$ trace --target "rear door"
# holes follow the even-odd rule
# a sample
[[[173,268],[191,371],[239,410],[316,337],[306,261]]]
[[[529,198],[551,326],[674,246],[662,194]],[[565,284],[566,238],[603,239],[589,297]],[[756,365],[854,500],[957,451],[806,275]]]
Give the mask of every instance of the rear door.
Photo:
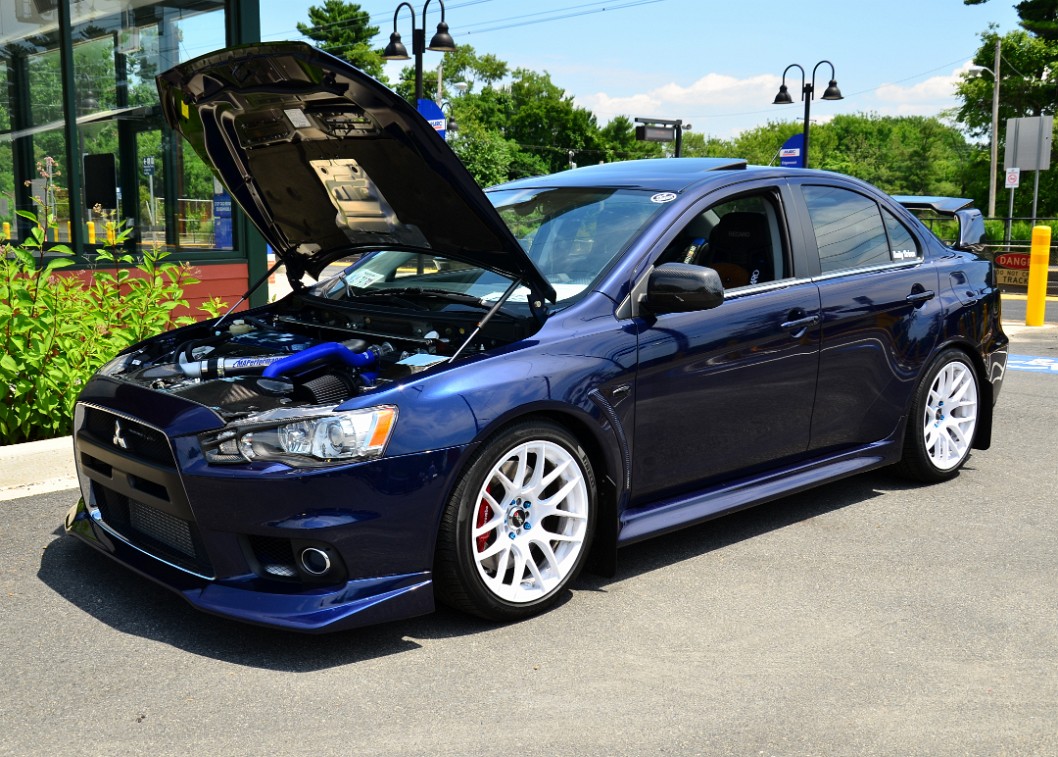
[[[939,337],[940,307],[937,266],[924,255],[925,246],[884,199],[855,184],[805,179],[794,183],[796,197],[804,218],[810,262],[818,266],[816,276],[821,304],[822,325],[817,399],[812,417],[811,450],[823,452],[885,440],[897,430],[926,361]]]

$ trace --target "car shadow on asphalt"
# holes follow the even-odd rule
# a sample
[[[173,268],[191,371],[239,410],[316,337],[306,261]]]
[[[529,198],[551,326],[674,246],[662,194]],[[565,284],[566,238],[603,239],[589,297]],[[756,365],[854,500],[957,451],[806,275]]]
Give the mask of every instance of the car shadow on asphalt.
[[[287,672],[307,672],[344,666],[422,648],[415,639],[438,639],[486,633],[502,627],[440,606],[432,615],[331,634],[307,635],[249,625],[201,613],[177,596],[73,539],[64,537],[61,527],[42,555],[38,576],[42,582],[79,609],[116,631],[157,641],[198,655],[248,667]],[[910,484],[884,471],[868,473],[737,513],[619,550],[617,572],[613,579],[585,573],[576,584],[578,591],[605,591],[607,585],[711,552],[853,504],[862,504],[889,491],[913,488]],[[571,600],[569,591],[561,602]]]

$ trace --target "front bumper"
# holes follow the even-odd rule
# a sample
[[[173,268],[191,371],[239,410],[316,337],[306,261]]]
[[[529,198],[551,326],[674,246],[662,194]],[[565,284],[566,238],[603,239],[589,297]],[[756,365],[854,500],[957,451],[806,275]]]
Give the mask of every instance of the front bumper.
[[[316,632],[346,629],[430,613],[434,608],[431,573],[427,571],[346,581],[343,585],[300,590],[288,593],[267,590],[259,579],[252,575],[221,580],[197,576],[140,549],[109,529],[93,516],[82,498],[67,514],[64,527],[68,533],[142,575],[179,594],[193,606],[206,612],[241,621],[305,632]]]
[[[465,448],[447,448],[328,468],[296,470],[280,464],[210,465],[204,459],[194,432],[201,422],[180,424],[188,411],[184,405],[147,404],[139,392],[126,387],[121,404],[106,396],[79,402],[75,414],[74,446],[82,497],[66,518],[67,532],[152,580],[180,594],[197,609],[242,621],[308,632],[338,630],[421,615],[434,609],[431,575],[438,523]],[[311,550],[323,565],[308,565],[303,558]],[[136,407],[136,416],[115,408]]]

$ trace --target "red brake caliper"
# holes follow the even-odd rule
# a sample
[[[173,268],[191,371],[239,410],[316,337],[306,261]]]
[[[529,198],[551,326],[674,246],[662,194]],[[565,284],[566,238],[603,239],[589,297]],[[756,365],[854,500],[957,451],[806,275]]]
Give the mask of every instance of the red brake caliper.
[[[484,498],[480,503],[476,519],[476,529],[482,528],[491,518],[493,513],[491,507]],[[477,552],[483,552],[487,547],[492,533],[486,532],[476,537]]]

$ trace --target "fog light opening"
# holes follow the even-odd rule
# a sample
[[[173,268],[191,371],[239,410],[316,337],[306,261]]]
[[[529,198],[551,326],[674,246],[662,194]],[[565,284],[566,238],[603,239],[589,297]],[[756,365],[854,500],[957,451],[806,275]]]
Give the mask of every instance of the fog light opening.
[[[325,551],[315,547],[307,547],[299,553],[298,558],[300,567],[306,572],[314,576],[322,576],[328,573],[332,566],[330,557]]]

